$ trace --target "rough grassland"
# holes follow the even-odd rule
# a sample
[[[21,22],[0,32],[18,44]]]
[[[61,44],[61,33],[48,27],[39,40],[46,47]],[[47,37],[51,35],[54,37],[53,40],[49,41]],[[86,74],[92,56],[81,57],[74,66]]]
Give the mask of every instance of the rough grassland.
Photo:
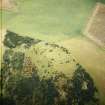
[[[85,38],[77,37],[79,38],[74,38],[67,40],[61,42],[60,44],[61,44],[65,47],[69,49],[71,49],[71,51],[76,58],[80,64],[82,64],[83,67],[87,68],[88,71],[94,79],[96,83],[98,88],[99,88],[101,94],[100,94],[102,97],[104,101],[105,99],[105,83],[104,85],[105,81],[105,51],[104,51],[100,48],[98,47],[93,43],[89,40]]]
[[[96,3],[96,1],[101,1],[105,2],[105,0],[79,0],[79,3],[78,0],[50,0],[50,3],[49,0],[24,0],[26,1],[22,0],[24,2],[20,3],[19,2],[18,11],[14,12],[3,12],[3,16],[4,24],[5,22],[7,28],[20,34],[30,36],[34,38],[38,38],[41,39],[48,41],[55,41],[59,44],[64,46],[70,50],[78,62],[85,67],[92,76],[93,77],[98,88],[99,88],[100,94],[103,100],[105,100],[105,55],[105,51],[102,50],[89,40],[83,37],[81,35],[81,31],[82,31],[92,11],[92,10]],[[59,61],[61,61],[66,58],[65,55],[63,59],[62,60],[63,55],[60,59],[56,56],[56,52],[50,55],[46,53],[47,56],[45,60],[45,56],[40,57],[40,61],[46,65],[45,62],[46,61],[50,60],[52,55],[57,58],[56,59],[56,65]],[[52,68],[62,68],[62,67],[67,66],[69,69],[69,66],[65,65],[61,67],[58,65],[57,67],[55,66]],[[71,72],[72,75],[72,71],[71,71],[60,69],[62,71],[66,73]],[[34,56],[29,52],[26,53],[30,55],[30,56]],[[64,40],[60,42],[59,41],[59,40]],[[75,37],[77,36],[81,36],[81,37]],[[34,59],[33,57],[33,61],[35,62]],[[42,46],[39,50],[41,50]],[[37,56],[38,60],[39,56]]]

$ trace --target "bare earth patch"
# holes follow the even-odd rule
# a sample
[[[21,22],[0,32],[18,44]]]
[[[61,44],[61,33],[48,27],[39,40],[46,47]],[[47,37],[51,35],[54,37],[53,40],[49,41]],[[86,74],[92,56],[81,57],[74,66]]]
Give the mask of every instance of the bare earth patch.
[[[97,4],[93,12],[92,16],[89,21],[86,28],[85,33],[87,36],[98,44],[104,46],[105,46],[105,5],[100,3],[97,3]]]
[[[9,10],[15,7],[14,2],[13,4],[13,0],[0,0],[0,9],[7,10]]]

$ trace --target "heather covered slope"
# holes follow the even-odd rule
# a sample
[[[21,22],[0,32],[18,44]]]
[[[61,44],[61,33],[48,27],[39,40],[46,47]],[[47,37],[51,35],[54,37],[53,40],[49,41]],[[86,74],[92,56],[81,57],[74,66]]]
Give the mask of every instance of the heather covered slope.
[[[99,105],[97,104],[102,103],[104,104],[101,99],[101,95],[98,94],[102,93],[99,91],[97,86],[90,74],[82,66],[73,56],[70,50],[67,48],[54,43],[49,43],[41,40],[35,39],[33,39],[29,37],[23,37],[15,33],[8,31],[5,37],[4,42],[5,50],[3,56],[2,69],[2,75],[4,75],[0,78],[3,79],[3,89],[2,91],[4,98],[8,98],[12,101],[16,103],[16,105],[21,105],[26,104],[24,105],[35,104],[42,105],[42,103],[45,105],[57,105],[61,103],[64,103],[64,105],[70,105],[68,104],[74,105],[74,103],[79,105],[81,103],[84,105],[89,105],[93,104],[94,105]],[[36,98],[39,97],[38,99]]]
[[[104,99],[105,95],[105,85],[103,84],[105,81],[105,51],[95,44],[90,40],[85,37],[79,37],[75,38],[72,38],[68,40],[63,41],[59,44],[62,45],[68,49],[71,49],[72,54],[73,54],[78,61],[79,62],[86,68],[87,68],[88,71],[94,79],[97,85],[100,89],[101,93],[102,92],[101,94]]]
[[[94,43],[82,35],[82,31],[88,20],[88,17],[91,16],[92,11],[97,2],[105,2],[105,0],[78,0],[62,0],[18,0],[16,10],[8,11],[3,11],[2,13],[4,26],[16,33],[9,32],[10,37],[6,37],[4,44],[7,50],[4,54],[5,62],[7,65],[9,61],[9,66],[2,66],[5,71],[4,73],[6,78],[4,80],[8,81],[7,84],[8,88],[4,92],[7,96],[12,93],[12,98],[17,100],[18,105],[34,105],[35,101],[36,101],[38,105],[55,105],[55,103],[59,104],[67,105],[71,103],[73,104],[73,100],[77,100],[75,104],[80,105],[86,103],[85,105],[105,105],[105,84],[104,86],[105,80],[105,51],[103,50]],[[99,101],[97,99],[101,99],[101,104],[95,103]],[[95,92],[95,98],[93,97]],[[80,94],[82,96],[79,98]],[[63,97],[66,96],[66,99]],[[72,88],[74,91],[72,92]],[[46,101],[42,100],[45,99]],[[10,78],[7,77],[10,76]],[[80,102],[83,101],[83,103]]]

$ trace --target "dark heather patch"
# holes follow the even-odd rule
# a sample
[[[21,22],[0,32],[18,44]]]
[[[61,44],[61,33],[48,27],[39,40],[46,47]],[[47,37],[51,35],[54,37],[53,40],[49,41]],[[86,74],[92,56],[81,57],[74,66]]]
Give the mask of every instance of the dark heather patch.
[[[21,52],[14,52],[11,50],[6,50],[3,56],[3,62],[5,65],[9,65],[7,66],[13,69],[22,69],[23,68],[24,58],[25,54]]]
[[[24,58],[24,53],[20,52],[16,52],[16,54],[15,52],[12,58],[11,64],[14,70],[15,69],[22,69],[23,68]]]
[[[95,93],[98,93],[98,91],[95,86],[94,82],[91,76],[87,73],[85,69],[84,69],[79,65],[77,65],[77,68],[73,74],[72,78],[67,77],[65,74],[56,72],[55,75],[55,77],[52,77],[48,79],[44,79],[45,77],[45,76],[41,79],[39,75],[37,70],[34,68],[33,67],[33,72],[31,77],[21,77],[21,79],[17,78],[16,79],[16,75],[11,77],[9,77],[8,84],[5,88],[5,93],[6,91],[7,96],[11,97],[16,103],[16,105],[35,105],[33,104],[42,105],[101,105],[99,104],[99,100],[95,95]],[[61,94],[61,92],[67,93],[65,95]],[[45,71],[46,73],[50,73],[46,70]],[[86,83],[86,86],[83,84]],[[60,81],[63,80],[62,82]],[[37,98],[37,102],[36,100]],[[65,98],[62,98],[63,97]]]
[[[19,36],[19,35],[13,32],[7,31],[6,37],[5,37],[4,41],[4,45],[7,47],[11,48],[15,48],[16,47],[24,44],[24,47],[27,48],[28,48],[34,44],[36,44],[40,42],[41,42],[41,40],[35,39],[28,37]]]
[[[72,79],[68,80],[68,87],[67,94],[68,92],[67,96],[68,98],[67,103],[69,103],[66,105],[70,105],[69,104],[72,105],[99,105],[99,98],[95,95],[98,94],[98,91],[91,76],[86,71],[83,67],[82,69],[82,66],[78,65],[77,68],[74,73]]]

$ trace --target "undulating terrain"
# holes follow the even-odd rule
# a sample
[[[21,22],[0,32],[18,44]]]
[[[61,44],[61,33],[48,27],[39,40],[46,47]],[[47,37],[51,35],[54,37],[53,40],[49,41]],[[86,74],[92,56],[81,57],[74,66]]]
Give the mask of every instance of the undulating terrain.
[[[5,101],[6,105],[67,105],[105,105],[105,50],[96,43],[87,38],[83,33],[86,26],[95,6],[97,2],[105,3],[105,0],[18,0],[14,0],[13,2],[15,6],[14,8],[10,8],[1,12],[0,13],[2,17],[2,28],[8,30],[6,34],[2,43],[3,47],[0,53],[2,61],[1,70],[1,78],[2,82],[1,83],[2,87],[1,92],[4,96],[2,100]],[[10,104],[7,102],[11,102]]]

